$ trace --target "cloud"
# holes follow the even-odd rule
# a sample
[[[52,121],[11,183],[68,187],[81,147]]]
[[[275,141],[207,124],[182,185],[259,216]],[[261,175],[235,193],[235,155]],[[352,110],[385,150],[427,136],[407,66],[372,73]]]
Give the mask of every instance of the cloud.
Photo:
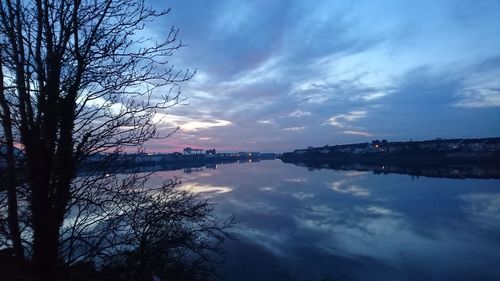
[[[340,193],[347,194],[351,194],[355,196],[368,196],[371,194],[370,193],[367,189],[359,187],[355,185],[349,184],[348,185],[346,181],[343,180],[339,180],[341,181],[335,181],[330,184],[330,188],[334,191]]]
[[[293,183],[305,183],[307,182],[307,178],[303,177],[298,177],[296,178],[287,178],[283,179],[283,181]]]
[[[255,68],[249,70],[241,73],[232,80],[225,83],[225,87],[241,87],[251,85],[264,83],[278,80],[283,74],[281,70],[282,65],[282,58],[276,57],[271,56],[255,66]]]
[[[475,217],[473,221],[477,222],[481,222],[481,224],[487,224],[496,225],[500,218],[500,194],[490,193],[472,193],[470,194],[462,195],[461,198],[466,204],[463,205],[462,208],[467,215]]]
[[[272,119],[264,120],[259,120],[256,122],[263,124],[274,124],[274,119],[270,118]]]
[[[306,200],[311,199],[315,197],[315,194],[311,193],[299,192],[295,192],[293,193],[289,193],[291,196],[299,200]]]
[[[345,128],[347,125],[347,123],[350,123],[358,120],[367,116],[367,112],[365,111],[359,110],[361,111],[352,111],[348,113],[344,114],[340,114],[330,117],[325,123],[335,127],[341,128]]]
[[[306,128],[304,127],[290,127],[282,129],[283,131],[287,131],[296,132],[302,131]]]
[[[232,192],[233,188],[228,186],[216,186],[197,183],[185,183],[180,187],[183,189],[193,193],[214,193],[216,194]]]
[[[312,114],[311,112],[299,110],[296,110],[289,114],[290,117],[296,117],[298,118],[306,116],[311,116]]]
[[[383,216],[393,216],[397,215],[397,213],[389,209],[383,207],[377,206],[371,206],[367,208],[366,207],[366,212],[370,213],[371,214]]]
[[[483,108],[496,107],[500,107],[500,88],[489,88],[485,89],[474,89],[466,90],[459,94],[462,98],[461,100],[453,104],[453,105],[457,107],[468,108]]]
[[[153,118],[153,122],[166,125],[173,126],[178,126],[183,131],[193,132],[212,128],[217,127],[222,127],[229,126],[233,123],[227,120],[206,118],[200,119],[170,114],[155,113],[155,115]]]
[[[373,101],[382,98],[388,94],[385,92],[374,92],[372,93],[368,93],[368,94],[361,97],[363,100],[368,101]]]
[[[500,130],[500,122],[494,122],[500,115],[500,86],[497,81],[500,74],[498,50],[500,39],[495,33],[500,27],[496,14],[499,4],[490,4],[494,7],[449,4],[445,1],[428,3],[412,2],[396,3],[389,1],[373,3],[369,0],[357,5],[342,2],[320,1],[314,5],[299,1],[269,1],[257,0],[251,2],[174,0],[169,5],[174,9],[166,19],[180,27],[180,38],[190,46],[182,49],[171,57],[177,68],[196,67],[198,76],[181,86],[190,105],[169,111],[176,117],[162,124],[166,126],[179,126],[194,136],[188,139],[175,139],[193,145],[205,145],[194,141],[201,137],[212,138],[210,145],[215,148],[232,147],[238,151],[250,149],[280,152],[301,147],[353,142],[374,135],[393,140],[444,137],[490,136]],[[156,35],[161,35],[166,24],[152,26]],[[470,15],[470,10],[474,10],[473,16],[455,18],[456,13]],[[305,129],[312,138],[301,133]],[[324,125],[332,126],[330,130],[325,130]],[[158,7],[167,4],[155,3]],[[473,42],[482,42],[481,47]]]
[[[361,131],[345,130],[347,131],[343,131],[341,132],[342,134],[351,135],[362,136],[366,137],[370,137],[374,136],[372,134],[367,132]]]

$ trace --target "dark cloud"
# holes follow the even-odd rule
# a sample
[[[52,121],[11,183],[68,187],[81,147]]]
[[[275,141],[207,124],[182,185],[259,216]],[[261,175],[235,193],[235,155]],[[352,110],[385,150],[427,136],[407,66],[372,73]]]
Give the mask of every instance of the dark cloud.
[[[398,139],[446,137],[450,138],[457,137],[488,137],[500,131],[500,122],[496,121],[500,115],[500,107],[482,108],[473,108],[465,109],[456,105],[462,98],[460,94],[467,88],[464,77],[466,73],[449,72],[445,73],[433,71],[427,67],[420,67],[410,71],[403,76],[394,92],[380,100],[380,106],[374,109],[370,114],[369,123],[365,123],[382,135]]]
[[[174,55],[171,60],[178,67],[198,68],[198,75],[183,87],[183,95],[189,99],[189,106],[174,108],[171,113],[191,122],[217,120],[221,126],[202,128],[189,132],[193,137],[173,137],[179,145],[208,146],[219,148],[236,147],[240,150],[259,150],[282,151],[306,146],[363,141],[381,137],[397,139],[423,139],[437,137],[461,137],[492,136],[500,132],[500,114],[499,80],[500,70],[499,52],[500,40],[494,30],[500,26],[495,13],[500,7],[495,1],[474,5],[455,1],[347,2],[318,1],[313,4],[303,1],[210,1],[178,0],[167,3],[172,6],[172,12],[164,21],[151,27],[156,36],[161,36],[172,23],[180,27],[182,40],[189,45]]]

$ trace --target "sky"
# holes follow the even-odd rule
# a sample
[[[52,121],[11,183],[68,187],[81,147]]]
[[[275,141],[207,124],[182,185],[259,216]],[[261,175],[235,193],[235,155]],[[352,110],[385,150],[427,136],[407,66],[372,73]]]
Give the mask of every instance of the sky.
[[[149,143],[146,149],[157,152],[180,151],[186,146],[223,151],[255,151],[284,152],[307,147],[363,142],[379,139],[391,141],[420,140],[439,138],[468,138],[500,136],[500,1],[477,0],[435,1],[327,1],[259,0],[247,1],[225,0],[178,0],[170,1],[148,0],[150,6],[173,9],[167,16],[148,25],[144,32],[152,38],[164,38],[172,25],[180,29],[179,37],[186,46],[172,55],[170,62],[178,69],[196,69],[196,76],[182,85],[183,104],[170,109],[160,125],[164,132],[178,125],[181,129],[171,137]]]

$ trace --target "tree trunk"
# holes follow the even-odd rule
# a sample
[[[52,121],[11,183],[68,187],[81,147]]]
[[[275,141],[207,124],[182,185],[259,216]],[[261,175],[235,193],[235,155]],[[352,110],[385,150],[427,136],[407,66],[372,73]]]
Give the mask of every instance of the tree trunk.
[[[60,275],[58,271],[59,241],[59,229],[62,222],[54,213],[55,203],[53,199],[55,191],[53,185],[53,150],[48,142],[46,137],[41,137],[37,138],[33,132],[25,132],[25,138],[31,138],[32,142],[26,142],[26,154],[29,170],[30,168],[30,185],[32,190],[31,197],[31,209],[33,229],[33,272],[34,276],[37,281],[55,281],[60,280]]]
[[[53,219],[40,217],[42,216],[50,214],[50,210],[37,210],[39,211],[36,219],[34,219],[35,223],[34,228],[33,259],[33,272],[37,281],[55,281],[60,280],[59,263],[59,227],[53,224]]]
[[[5,97],[3,82],[4,77],[2,68],[3,66],[1,56],[0,59],[0,106],[2,110],[1,120],[3,131],[5,135],[6,157],[6,164],[5,185],[7,192],[8,216],[8,226],[16,260],[21,269],[24,265],[24,254],[19,227],[18,218],[18,208],[16,184],[16,169],[14,151],[14,143],[12,131],[12,119],[10,109]]]
[[[59,219],[55,216],[54,207],[51,196],[53,190],[50,181],[50,176],[51,170],[50,159],[46,153],[44,157],[37,157],[37,159],[30,159],[32,195],[31,202],[32,210],[33,236],[33,272],[37,281],[55,281],[60,280],[59,268],[59,230],[61,223]],[[42,150],[36,150],[38,155],[44,155]]]

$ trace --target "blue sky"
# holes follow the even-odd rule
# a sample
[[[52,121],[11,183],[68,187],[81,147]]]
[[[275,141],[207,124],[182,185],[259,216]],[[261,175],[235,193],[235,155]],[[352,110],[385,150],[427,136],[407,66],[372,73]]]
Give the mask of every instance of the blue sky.
[[[163,129],[178,125],[182,129],[171,138],[149,144],[149,151],[177,151],[186,146],[217,149],[221,151],[288,151],[297,148],[369,141],[374,139],[401,140],[414,139],[487,137],[500,135],[500,16],[500,1],[296,1],[177,0],[173,1],[149,1],[150,5],[160,8],[172,7],[171,14],[147,27],[148,36],[163,38],[172,24],[180,28],[180,37],[187,46],[173,55],[170,61],[178,68],[197,69],[197,76],[181,86],[188,104],[172,108],[163,122]]]

